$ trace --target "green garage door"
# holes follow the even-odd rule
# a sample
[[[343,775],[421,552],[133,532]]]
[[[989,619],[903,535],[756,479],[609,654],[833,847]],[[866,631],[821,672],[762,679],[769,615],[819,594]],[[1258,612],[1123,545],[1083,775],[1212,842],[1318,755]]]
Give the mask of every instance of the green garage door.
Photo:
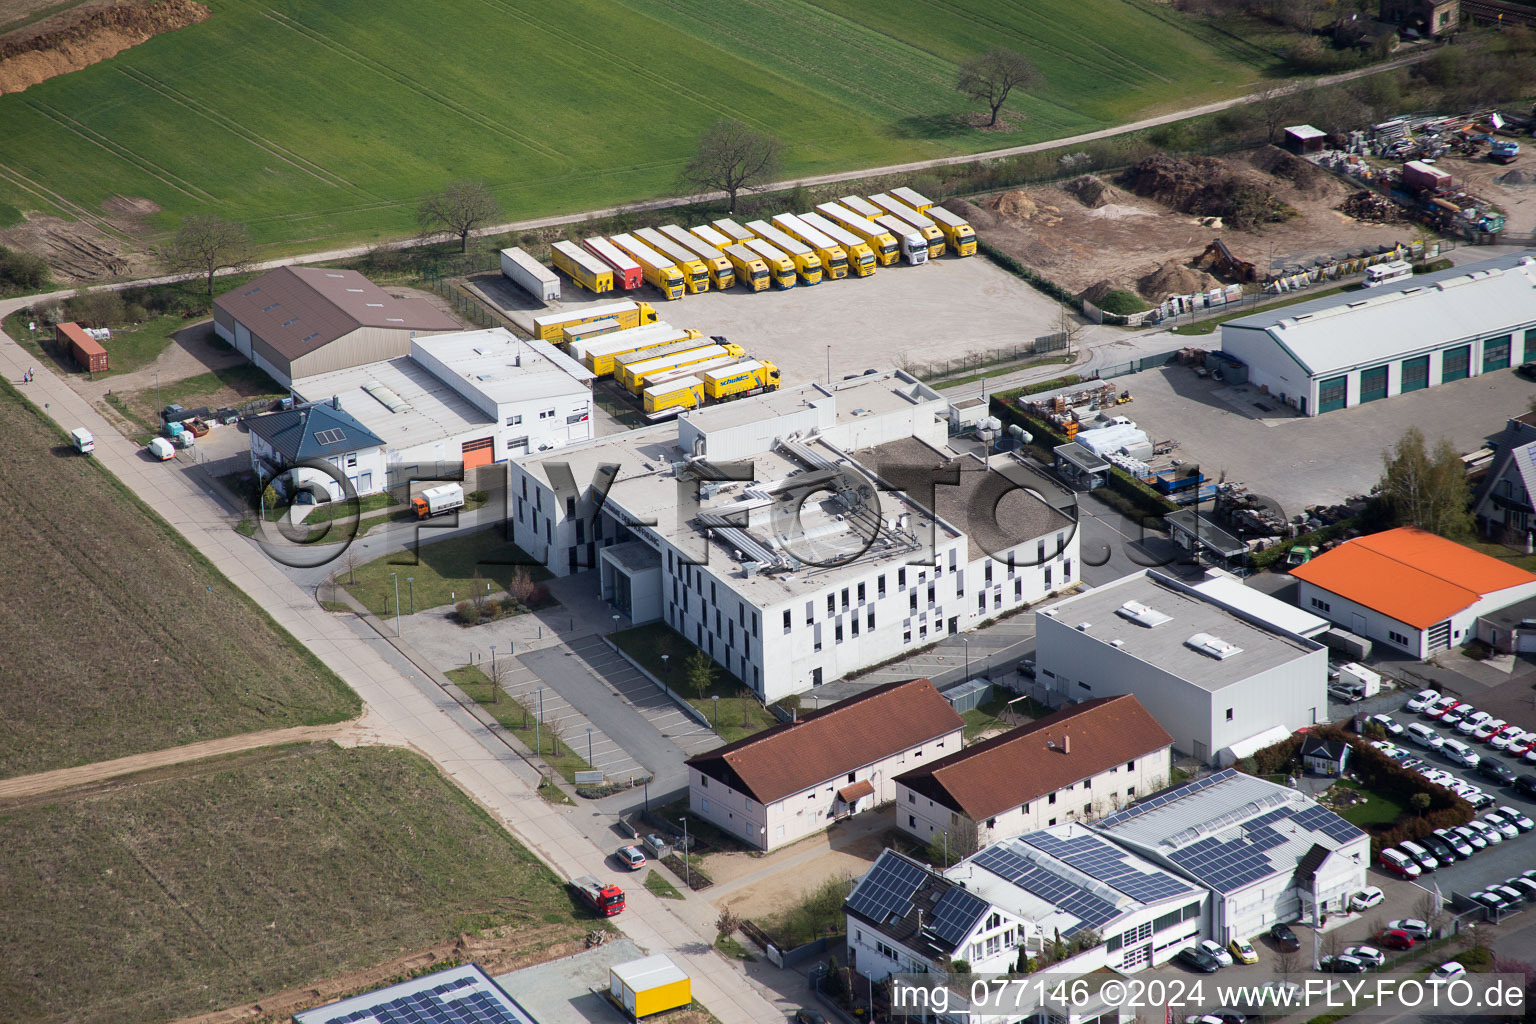
[[[1536,360],[1536,329],[1529,329],[1524,332],[1524,342],[1523,351],[1516,362],[1523,362]]]
[[[1385,398],[1388,392],[1388,366],[1380,366],[1361,371],[1360,396],[1360,402],[1363,403]]]
[[[1462,346],[1445,350],[1442,355],[1442,383],[1468,378],[1469,372],[1469,364],[1470,346]]]
[[[1406,393],[1426,388],[1428,384],[1428,365],[1429,359],[1427,355],[1411,359],[1406,359],[1402,363],[1400,392]]]
[[[1319,385],[1319,412],[1323,413],[1344,408],[1347,403],[1347,386],[1348,378],[1343,376],[1322,380]]]
[[[1486,373],[1506,368],[1510,365],[1511,335],[1506,335],[1494,338],[1485,339],[1483,343],[1483,363],[1482,372]]]

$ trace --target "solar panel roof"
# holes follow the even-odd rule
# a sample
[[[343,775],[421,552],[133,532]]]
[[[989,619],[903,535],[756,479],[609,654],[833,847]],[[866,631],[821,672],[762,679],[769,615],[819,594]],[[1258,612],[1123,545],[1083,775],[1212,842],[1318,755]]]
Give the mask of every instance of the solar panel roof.
[[[534,1018],[474,964],[467,964],[297,1014],[294,1019],[299,1024],[479,1024],[539,1024]]]
[[[912,897],[922,883],[925,874],[924,869],[885,851],[855,888],[847,902],[847,909],[873,921],[883,923],[889,919],[905,917],[912,909]]]
[[[955,887],[945,892],[934,907],[932,919],[927,926],[936,936],[956,948],[991,906],[986,901],[963,889]]]
[[[1091,834],[1058,837],[1044,830],[1020,837],[1022,841],[1110,885],[1136,900],[1151,903],[1194,891],[1192,886],[1161,873],[1148,874],[1138,870],[1131,865],[1126,852]]]
[[[1005,845],[995,845],[980,852],[973,861],[976,865],[1047,901],[1079,919],[1081,923],[1069,931],[1069,935],[1084,928],[1097,928],[1120,913],[1113,904],[1083,889],[1074,883],[1029,860],[1021,854]]]

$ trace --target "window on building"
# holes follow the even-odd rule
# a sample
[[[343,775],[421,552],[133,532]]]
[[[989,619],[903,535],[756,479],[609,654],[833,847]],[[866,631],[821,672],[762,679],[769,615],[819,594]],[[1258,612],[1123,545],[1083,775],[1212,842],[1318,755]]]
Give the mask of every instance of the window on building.
[[[1072,560],[1068,558],[1064,560],[1063,567],[1063,581],[1072,579]]]
[[[1388,636],[1390,641],[1400,646],[1405,647],[1409,647],[1409,640],[1407,636],[1396,631],[1388,630]]]
[[[850,617],[850,626],[852,636],[856,637],[860,635],[860,621],[857,614]]]
[[[514,426],[522,424],[522,414],[516,414],[506,417],[506,426]]]
[[[985,561],[984,568],[984,584],[990,585],[993,577],[993,566],[990,558]]]
[[[928,585],[927,596],[928,605],[932,605],[936,603],[936,586],[933,582]]]
[[[866,600],[866,584],[861,582],[857,586],[857,600],[861,603]]]
[[[910,628],[904,629],[903,638],[903,644],[910,644],[912,640],[912,633]]]
[[[898,569],[897,578],[898,586],[904,589],[906,586],[906,570],[905,567]]]
[[[826,599],[827,613],[830,616],[835,615],[836,609],[835,595],[829,594]]]
[[[1053,806],[1056,802],[1056,793],[1051,793],[1048,797],[1048,804]]]
[[[909,828],[916,828],[915,815],[908,815]]]
[[[918,601],[917,591],[913,590],[909,595],[909,607],[910,611],[915,613],[917,611]]]
[[[1083,816],[1091,816],[1092,812],[1092,802],[1084,804],[1082,812]]]
[[[919,630],[920,639],[926,639],[928,634],[928,626],[925,624],[921,624]]]
[[[849,607],[850,601],[850,593],[849,588],[844,587],[841,592],[841,608],[846,611]]]
[[[1495,338],[1485,339],[1483,343],[1483,372],[1487,373],[1506,368],[1510,365],[1511,335],[1505,335]]]
[[[783,631],[786,635],[792,631],[791,613],[788,609],[782,613]]]
[[[1134,798],[1135,794],[1135,787],[1133,786],[1127,788],[1126,793],[1127,798]]]
[[[872,632],[875,630],[875,612],[872,607],[867,613],[866,629]]]
[[[1127,771],[1135,771],[1135,761],[1131,760],[1126,763],[1125,767]]]
[[[555,409],[548,409],[546,410],[541,410],[538,415],[539,419],[542,420],[552,418],[555,416]]]
[[[1311,606],[1319,610],[1326,612],[1330,611],[1331,607],[1329,602],[1312,596],[1309,600]]]
[[[882,574],[877,577],[877,597],[884,597],[886,593],[886,579],[884,574]]]
[[[1234,708],[1227,708],[1225,714],[1225,720],[1230,722],[1234,720]]]
[[[842,622],[838,621],[835,625],[835,643],[839,643],[843,642],[844,630]]]

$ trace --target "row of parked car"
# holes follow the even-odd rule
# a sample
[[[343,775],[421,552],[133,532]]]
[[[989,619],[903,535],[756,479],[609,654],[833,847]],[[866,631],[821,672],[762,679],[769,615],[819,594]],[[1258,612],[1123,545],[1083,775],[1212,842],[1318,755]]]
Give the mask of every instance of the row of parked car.
[[[1485,743],[1491,748],[1536,766],[1536,730],[1529,730],[1495,717],[1491,713],[1477,709],[1471,704],[1450,696],[1444,696],[1431,689],[1425,689],[1409,698],[1405,704],[1405,710],[1418,713],[1424,717],[1475,741]]]
[[[1384,848],[1379,855],[1380,868],[1405,879],[1416,879],[1424,873],[1469,857],[1480,851],[1536,828],[1536,822],[1516,807],[1502,806],[1470,821],[1465,825],[1438,829],[1417,840],[1404,840],[1395,847]]]

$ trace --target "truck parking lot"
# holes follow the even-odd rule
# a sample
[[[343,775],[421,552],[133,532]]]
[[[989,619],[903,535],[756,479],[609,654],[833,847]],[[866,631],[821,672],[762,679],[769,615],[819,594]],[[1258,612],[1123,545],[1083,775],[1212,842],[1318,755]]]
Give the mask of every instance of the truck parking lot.
[[[1508,417],[1528,412],[1536,387],[1508,369],[1311,418],[1300,416],[1250,385],[1234,386],[1199,377],[1191,367],[1172,365],[1115,379],[1114,384],[1133,393],[1133,402],[1114,411],[1135,421],[1155,441],[1178,440],[1177,458],[1200,465],[1207,478],[1245,483],[1253,492],[1273,499],[1290,515],[1316,504],[1332,504],[1368,491],[1382,475],[1382,452],[1393,445],[1409,426],[1419,426],[1431,446],[1444,436],[1463,454],[1483,446],[1487,438],[1501,431]]]
[[[780,367],[785,387],[826,379],[829,369],[834,380],[873,367],[900,366],[906,360],[923,363],[1031,340],[1059,329],[1060,307],[1055,302],[983,257],[945,257],[921,266],[898,265],[882,268],[873,275],[751,294],[742,287],[693,295],[668,303],[649,285],[630,292],[592,295],[566,281],[562,301],[541,305],[498,273],[474,277],[470,284],[523,330],[530,332],[534,315],[631,298],[655,305],[659,317],[678,327],[693,327],[708,336],[721,335],[746,349],[749,358],[770,360]]]

